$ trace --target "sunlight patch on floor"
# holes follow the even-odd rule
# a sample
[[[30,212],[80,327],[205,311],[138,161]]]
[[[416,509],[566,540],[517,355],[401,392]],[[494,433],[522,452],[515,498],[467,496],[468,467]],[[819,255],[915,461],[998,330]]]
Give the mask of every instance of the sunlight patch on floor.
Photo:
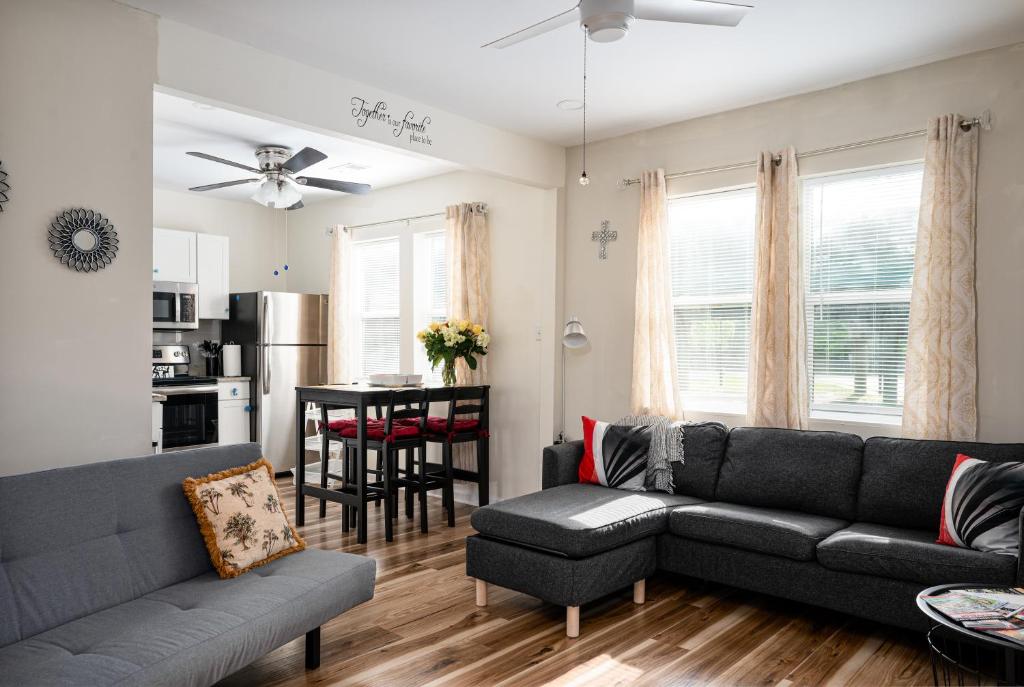
[[[642,675],[643,671],[620,662],[607,654],[602,654],[574,668],[565,674],[551,681],[545,683],[545,687],[589,687],[599,685],[623,684],[634,681]]]

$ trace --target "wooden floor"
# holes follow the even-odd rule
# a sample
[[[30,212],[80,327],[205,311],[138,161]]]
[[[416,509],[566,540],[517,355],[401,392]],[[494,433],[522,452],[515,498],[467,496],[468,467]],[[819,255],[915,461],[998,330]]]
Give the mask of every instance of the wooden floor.
[[[327,519],[319,520],[315,501],[307,501],[306,526],[300,530],[308,545],[373,556],[378,562],[376,597],[322,627],[322,666],[313,672],[303,669],[303,639],[293,641],[222,682],[222,686],[285,685],[653,685],[927,685],[933,681],[923,637],[803,605],[661,573],[647,582],[647,603],[634,606],[630,589],[582,608],[580,638],[565,638],[564,610],[514,592],[489,586],[489,606],[476,608],[473,581],[465,576],[464,538],[471,532],[468,506],[459,506],[456,528],[446,528],[438,499],[430,498],[430,533],[422,536],[413,521],[400,516],[394,543],[384,542],[382,510],[371,510],[368,545],[356,545],[354,533],[341,534],[339,506],[329,506]],[[289,479],[278,482],[285,504],[294,504],[294,490]]]

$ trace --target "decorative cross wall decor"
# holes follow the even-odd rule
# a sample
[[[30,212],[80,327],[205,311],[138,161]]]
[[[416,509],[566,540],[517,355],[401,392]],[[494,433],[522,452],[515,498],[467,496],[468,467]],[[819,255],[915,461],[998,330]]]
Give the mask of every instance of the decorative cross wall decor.
[[[617,240],[617,231],[610,230],[610,221],[604,220],[601,224],[601,230],[592,232],[592,241],[597,241],[600,243],[599,260],[607,260],[607,243]]]

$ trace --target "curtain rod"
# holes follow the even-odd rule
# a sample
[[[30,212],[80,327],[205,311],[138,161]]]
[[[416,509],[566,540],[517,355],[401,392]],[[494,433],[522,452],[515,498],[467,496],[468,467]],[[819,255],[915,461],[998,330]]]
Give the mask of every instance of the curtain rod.
[[[887,136],[812,150],[797,154],[797,158],[805,158],[913,138],[926,135],[927,129],[922,129]],[[757,165],[757,160],[685,171],[665,175],[666,180],[753,167]],[[991,129],[991,114],[989,110],[985,110],[977,117],[963,122],[961,126],[967,126],[967,130],[974,126],[979,126],[986,131]],[[620,181],[620,185],[624,188],[630,186],[640,184],[640,178],[625,178]],[[775,160],[782,159],[776,156]]]
[[[347,231],[354,229],[359,229],[401,223],[408,223],[416,220],[432,218],[445,216],[445,212],[434,213],[395,219],[393,220],[382,221],[357,225],[346,226],[343,228]],[[333,235],[334,230],[334,226],[328,226],[325,233],[329,236]]]
[[[344,226],[345,230],[361,229],[405,222],[406,223],[422,219],[426,219],[446,216],[446,211],[414,216],[358,225]],[[477,210],[486,214],[488,210],[486,203],[474,203]],[[328,226],[325,233],[329,236],[333,235],[334,227]]]

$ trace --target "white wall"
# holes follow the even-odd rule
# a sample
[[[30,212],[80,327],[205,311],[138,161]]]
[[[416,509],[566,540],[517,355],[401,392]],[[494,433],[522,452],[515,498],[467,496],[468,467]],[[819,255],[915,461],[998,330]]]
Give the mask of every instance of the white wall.
[[[324,229],[337,223],[350,225],[398,219],[443,211],[446,205],[467,201],[485,201],[489,207],[492,267],[490,325],[493,341],[488,358],[491,393],[491,499],[503,499],[540,489],[541,448],[549,444],[552,434],[552,381],[554,372],[552,350],[556,333],[555,306],[557,191],[543,190],[475,173],[457,172],[376,191],[370,195],[311,205],[295,213],[290,229],[290,256],[289,287],[301,291],[327,291],[329,268],[329,241]]]
[[[150,369],[152,173],[152,86],[156,73],[156,22],[152,16],[105,0],[5,0],[0,5],[0,159],[10,176],[11,198],[0,218],[4,258],[0,279],[0,390],[0,474],[11,474],[145,453],[150,450]],[[97,210],[114,223],[120,243],[115,262],[97,273],[77,273],[56,262],[46,242],[49,224],[58,213],[77,206]]]
[[[194,193],[154,189],[153,226],[163,228],[229,236],[230,264],[229,286],[232,292],[266,290],[287,291],[287,272],[283,270],[286,255],[285,222],[292,219],[286,212],[266,208],[254,202],[226,200]]]
[[[611,420],[627,413],[630,393],[637,225],[639,198],[637,186],[620,191],[615,185],[621,177],[636,177],[642,170],[663,167],[668,173],[752,160],[759,151],[793,144],[798,152],[924,128],[930,116],[951,112],[974,115],[987,108],[993,110],[994,130],[981,133],[978,203],[977,276],[979,349],[979,439],[991,441],[1024,440],[1024,359],[1019,350],[1024,333],[1024,193],[1024,44],[957,58],[838,87],[602,141],[588,148],[588,171],[593,183],[584,189],[576,183],[581,150],[572,148],[567,157],[567,220],[564,307],[580,315],[592,342],[590,350],[571,354],[567,367],[569,419],[584,414]],[[813,173],[923,158],[923,138],[802,160],[801,173]],[[750,169],[671,181],[670,194],[753,183],[754,171]],[[606,218],[619,233],[617,242],[610,244],[608,261],[599,261],[590,234]],[[898,428],[816,422],[813,426],[846,429],[867,435],[898,432]],[[568,423],[575,436],[581,434],[577,419]],[[742,424],[742,418],[722,417],[728,424]]]
[[[164,88],[240,108],[337,135],[353,137],[445,160],[465,167],[544,187],[560,187],[564,173],[564,148],[504,131],[328,72],[162,18],[159,25],[159,85]],[[432,145],[410,142],[406,136],[394,137],[392,127],[370,121],[360,128],[352,115],[352,97],[361,97],[370,102],[385,101],[391,114],[401,118],[408,110],[432,118],[427,131]]]

